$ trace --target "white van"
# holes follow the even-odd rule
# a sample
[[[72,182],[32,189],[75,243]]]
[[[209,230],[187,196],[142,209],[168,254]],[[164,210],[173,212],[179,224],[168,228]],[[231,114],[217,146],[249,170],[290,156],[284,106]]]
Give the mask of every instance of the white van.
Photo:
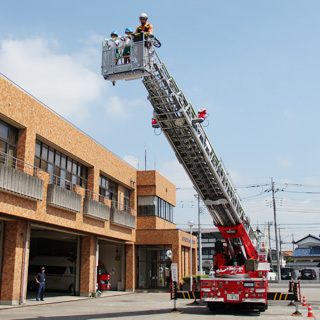
[[[37,287],[37,282],[36,284],[35,277],[39,271],[41,273],[41,267],[45,267],[46,283],[46,289],[50,290],[65,291],[73,292],[76,275],[76,260],[71,258],[66,257],[44,256],[38,256],[29,258],[28,283],[28,291],[35,291]]]

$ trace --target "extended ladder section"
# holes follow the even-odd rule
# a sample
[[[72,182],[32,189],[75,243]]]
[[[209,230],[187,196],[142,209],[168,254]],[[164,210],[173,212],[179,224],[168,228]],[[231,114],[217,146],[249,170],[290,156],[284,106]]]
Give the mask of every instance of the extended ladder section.
[[[148,50],[149,57],[147,59],[150,64],[146,67],[146,71],[143,75],[143,82],[149,94],[148,98],[154,109],[154,116],[174,151],[179,161],[183,166],[211,215],[214,223],[219,229],[228,241],[233,238],[239,246],[244,245],[246,253],[246,258],[257,258],[257,254],[251,240],[257,239],[240,203],[240,200],[225,170],[221,160],[217,156],[206,134],[202,125],[198,120],[197,114],[194,109],[167,70],[164,64],[160,59],[152,46]],[[141,43],[142,47],[145,48],[145,44]],[[107,79],[106,74],[102,75]],[[242,243],[238,243],[240,238]],[[108,62],[113,62],[114,59]]]

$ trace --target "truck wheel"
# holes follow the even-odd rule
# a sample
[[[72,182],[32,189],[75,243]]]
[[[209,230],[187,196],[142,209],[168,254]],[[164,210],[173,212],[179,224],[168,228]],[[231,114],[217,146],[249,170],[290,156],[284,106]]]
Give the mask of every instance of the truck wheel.
[[[208,302],[207,305],[210,311],[215,311],[216,309],[216,304],[212,302]]]
[[[268,308],[267,305],[260,305],[259,304],[258,309],[260,312],[265,312],[267,309]]]

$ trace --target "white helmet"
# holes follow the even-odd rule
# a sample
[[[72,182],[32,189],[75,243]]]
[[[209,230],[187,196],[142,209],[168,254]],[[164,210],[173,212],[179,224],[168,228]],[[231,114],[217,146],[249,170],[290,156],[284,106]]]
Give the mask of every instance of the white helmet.
[[[147,14],[145,13],[141,13],[139,17],[140,20],[142,18],[147,20],[148,18]]]

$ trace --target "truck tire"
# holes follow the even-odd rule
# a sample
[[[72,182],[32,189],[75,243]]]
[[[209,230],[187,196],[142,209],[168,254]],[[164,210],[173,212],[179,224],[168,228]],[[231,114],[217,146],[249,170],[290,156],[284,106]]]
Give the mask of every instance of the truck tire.
[[[258,310],[261,312],[265,312],[268,308],[268,305],[266,304],[262,304],[258,306]]]
[[[207,305],[210,311],[215,311],[216,307],[215,309],[215,303],[210,302],[212,303],[208,302]]]

